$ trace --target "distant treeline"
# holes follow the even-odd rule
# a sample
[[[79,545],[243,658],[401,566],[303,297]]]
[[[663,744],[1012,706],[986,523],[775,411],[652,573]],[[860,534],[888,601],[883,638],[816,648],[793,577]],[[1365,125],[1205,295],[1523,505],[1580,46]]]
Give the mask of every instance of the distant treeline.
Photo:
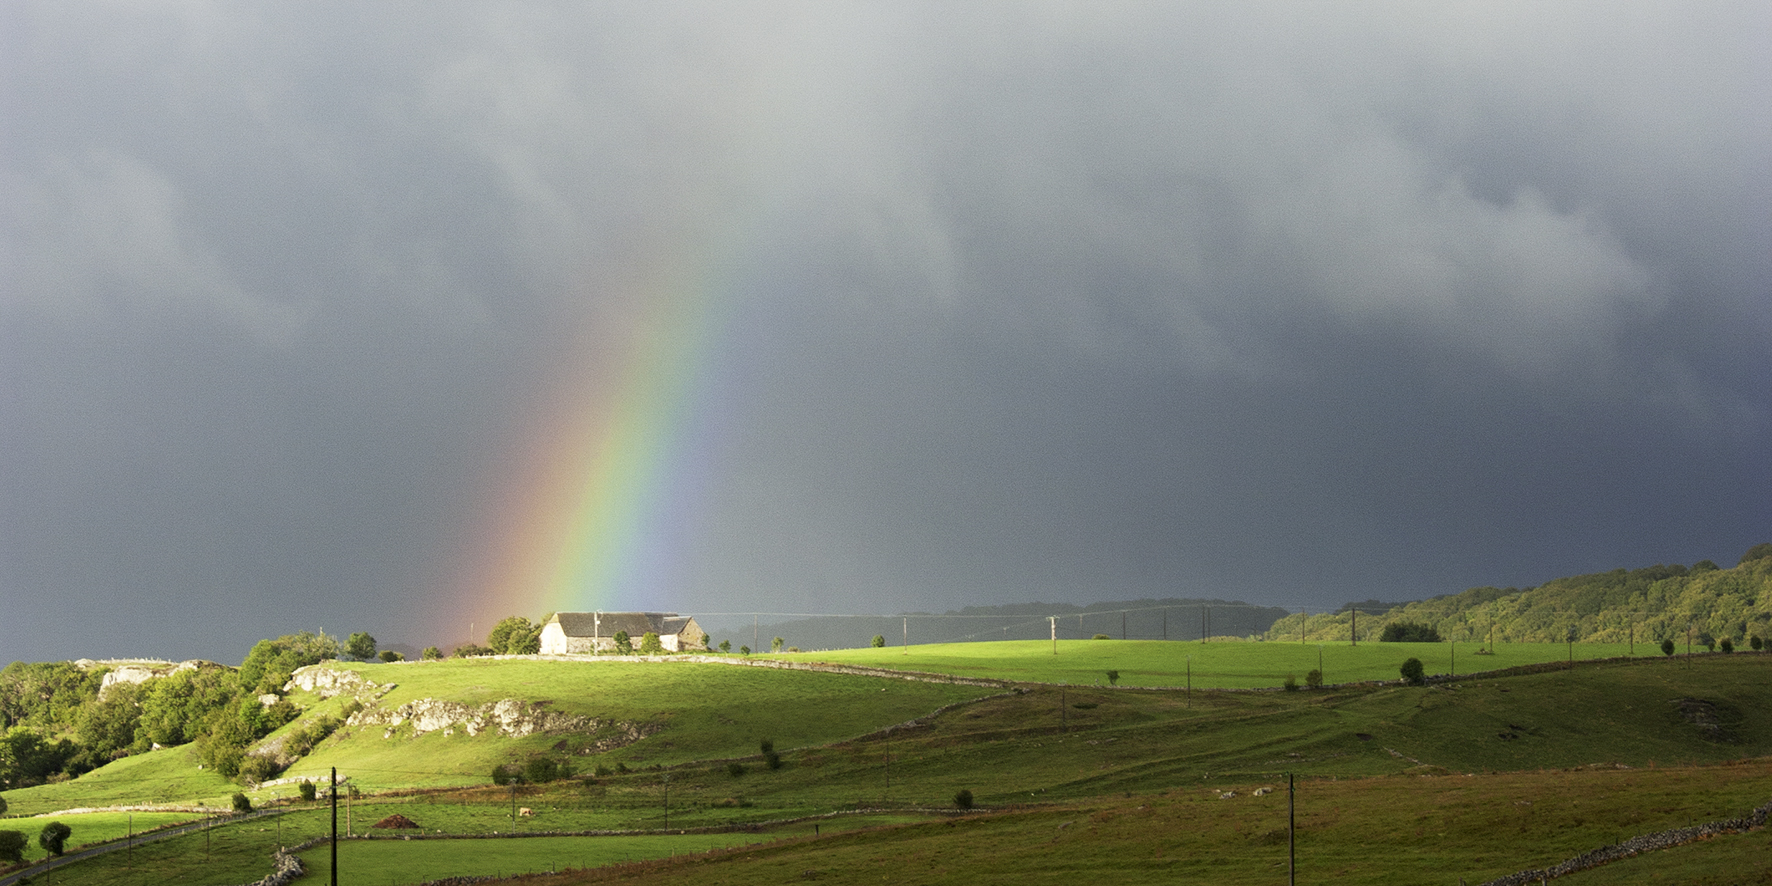
[[[859,615],[823,615],[784,620],[744,622],[732,616],[707,618],[715,645],[726,639],[734,649],[744,646],[767,651],[774,637],[783,637],[784,646],[810,650],[864,647],[879,635],[890,646],[959,642],[1050,639],[1054,625],[1049,619],[1054,616],[1059,639],[1088,639],[1100,634],[1115,639],[1172,640],[1198,640],[1203,636],[1241,638],[1260,635],[1287,613],[1285,609],[1216,599],[1146,599],[1087,605],[1032,603],[967,608],[940,613],[921,612],[887,616]]]
[[[1560,578],[1530,589],[1478,587],[1457,594],[1380,608],[1359,604],[1331,613],[1311,615],[1292,614],[1277,620],[1264,635],[1271,640],[1345,641],[1353,637],[1356,624],[1360,641],[1379,640],[1388,624],[1413,624],[1433,630],[1445,641],[1506,642],[1637,642],[1653,644],[1672,639],[1682,651],[1689,639],[1696,650],[1729,641],[1737,648],[1746,648],[1754,636],[1772,641],[1772,543],[1761,543],[1745,553],[1735,567],[1725,569],[1706,559],[1692,565],[1663,565]]]

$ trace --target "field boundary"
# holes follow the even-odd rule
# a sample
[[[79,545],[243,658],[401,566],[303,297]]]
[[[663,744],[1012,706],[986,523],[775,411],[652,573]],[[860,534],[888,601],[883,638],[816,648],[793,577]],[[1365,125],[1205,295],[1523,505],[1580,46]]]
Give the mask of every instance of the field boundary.
[[[1720,835],[1739,833],[1764,827],[1772,810],[1772,801],[1760,806],[1747,815],[1684,828],[1678,828],[1642,835],[1579,855],[1547,868],[1524,870],[1485,882],[1480,886],[1521,886],[1563,876],[1648,852],[1676,847]]]

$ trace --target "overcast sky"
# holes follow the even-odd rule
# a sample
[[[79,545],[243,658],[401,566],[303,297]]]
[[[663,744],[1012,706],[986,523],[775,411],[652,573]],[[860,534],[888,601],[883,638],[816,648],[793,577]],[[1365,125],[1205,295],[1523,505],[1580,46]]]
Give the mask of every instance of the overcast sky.
[[[886,613],[1000,603],[1206,596],[1312,609],[1708,557],[1726,566],[1772,533],[1772,12],[1767,3],[426,3],[16,2],[0,4],[0,661],[136,655],[238,661],[256,639],[304,629],[368,630],[385,643],[450,644],[512,612],[535,618],[564,601],[522,587],[524,571],[556,574],[572,521],[540,513],[604,495],[591,428],[638,421],[636,497],[665,504],[614,512],[645,552],[628,576],[577,604],[706,612]]]

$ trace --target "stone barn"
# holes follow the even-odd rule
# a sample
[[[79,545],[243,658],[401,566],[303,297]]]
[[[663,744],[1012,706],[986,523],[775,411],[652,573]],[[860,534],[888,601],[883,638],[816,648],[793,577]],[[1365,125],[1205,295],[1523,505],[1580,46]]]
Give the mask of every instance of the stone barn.
[[[665,652],[698,651],[704,649],[707,635],[691,617],[662,612],[559,612],[544,623],[539,636],[541,654],[586,654],[615,651],[615,634],[626,631],[633,648],[637,651],[646,632],[657,632]]]

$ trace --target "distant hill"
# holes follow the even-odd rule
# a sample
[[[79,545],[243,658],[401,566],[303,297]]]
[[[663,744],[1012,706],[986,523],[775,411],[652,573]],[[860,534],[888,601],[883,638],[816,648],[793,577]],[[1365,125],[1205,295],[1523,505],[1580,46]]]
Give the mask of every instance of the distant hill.
[[[883,636],[888,645],[939,643],[979,641],[1045,639],[1052,635],[1051,617],[1057,617],[1056,627],[1059,639],[1086,639],[1102,633],[1116,639],[1199,640],[1202,635],[1244,637],[1261,635],[1288,612],[1280,607],[1258,606],[1237,601],[1169,598],[1096,603],[1088,605],[1033,603],[963,608],[942,613],[913,613],[885,616],[818,616],[756,624],[708,619],[713,643],[729,640],[734,650],[743,645],[767,651],[774,637],[783,637],[784,645],[809,650],[867,647],[875,635]]]
[[[1673,638],[1683,651],[1689,630],[1694,648],[1727,638],[1744,650],[1755,635],[1772,642],[1772,542],[1750,548],[1735,567],[1724,569],[1707,560],[1690,566],[1661,564],[1634,570],[1623,569],[1556,579],[1531,589],[1479,587],[1455,594],[1378,609],[1362,604],[1333,613],[1305,617],[1296,614],[1277,620],[1266,634],[1271,639],[1295,639],[1336,640],[1348,640],[1357,617],[1359,640],[1375,641],[1389,622],[1410,622],[1433,627],[1445,640],[1515,642],[1656,642]]]

